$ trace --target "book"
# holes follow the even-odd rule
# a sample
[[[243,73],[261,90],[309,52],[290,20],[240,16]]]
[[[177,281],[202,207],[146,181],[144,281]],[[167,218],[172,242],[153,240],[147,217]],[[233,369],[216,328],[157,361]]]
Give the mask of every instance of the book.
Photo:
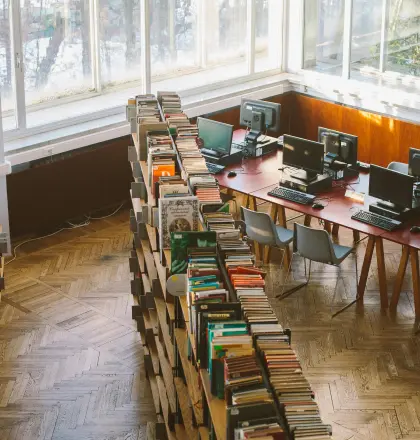
[[[198,231],[199,225],[199,206],[198,199],[193,196],[188,197],[183,197],[159,199],[159,229],[160,249],[171,249],[171,233],[177,232],[194,231]]]
[[[198,231],[187,231],[183,232],[172,232],[170,237],[171,241],[171,274],[187,273],[188,259],[190,254],[189,250],[193,248],[206,249],[213,248],[213,254],[216,250],[216,232]]]

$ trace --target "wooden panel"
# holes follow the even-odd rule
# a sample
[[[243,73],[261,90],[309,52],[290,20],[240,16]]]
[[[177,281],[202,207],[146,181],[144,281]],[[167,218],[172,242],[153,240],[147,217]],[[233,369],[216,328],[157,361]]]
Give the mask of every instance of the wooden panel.
[[[420,148],[420,125],[345,106],[295,93],[292,100],[292,114],[300,116],[291,118],[291,134],[309,139],[316,140],[318,127],[323,126],[359,136],[359,144],[358,151],[360,160],[386,166],[392,161],[408,162],[408,147]]]

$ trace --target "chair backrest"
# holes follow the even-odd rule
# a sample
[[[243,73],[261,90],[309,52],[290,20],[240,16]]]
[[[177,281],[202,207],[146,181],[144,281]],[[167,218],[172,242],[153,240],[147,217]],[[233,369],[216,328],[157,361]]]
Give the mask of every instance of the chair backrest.
[[[400,162],[394,162],[394,161],[390,163],[389,164],[387,168],[391,170],[399,172],[404,174],[408,174],[408,164],[407,164]]]
[[[313,261],[329,264],[334,264],[336,260],[330,236],[325,230],[315,229],[301,225],[302,224],[294,223],[294,252],[298,253],[303,257]]]
[[[276,237],[277,237],[274,223],[270,216],[266,213],[253,211],[246,208],[242,207],[242,210],[246,227],[246,233],[248,237],[252,240],[256,241],[261,244],[265,245],[276,246],[277,242]]]

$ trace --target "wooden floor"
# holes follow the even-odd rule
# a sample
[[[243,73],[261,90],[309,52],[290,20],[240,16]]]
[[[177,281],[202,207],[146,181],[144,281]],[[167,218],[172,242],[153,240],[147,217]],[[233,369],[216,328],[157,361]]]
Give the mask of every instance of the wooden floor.
[[[131,440],[146,439],[146,422],[156,420],[149,387],[144,374],[142,350],[139,335],[131,318],[132,297],[129,288],[128,251],[131,239],[128,224],[128,213],[126,211],[106,220],[94,221],[87,227],[65,232],[50,238],[25,245],[22,249],[29,252],[27,256],[20,257],[7,266],[6,281],[7,289],[3,294],[0,310],[0,440],[35,440],[40,439],[81,440]]]
[[[155,420],[150,391],[144,375],[140,341],[131,317],[132,299],[129,290],[128,251],[131,239],[128,226],[128,212],[123,212],[106,220],[94,222],[89,226],[26,245],[22,249],[28,253],[7,266],[6,275],[7,288],[0,303],[0,440],[25,440],[48,439],[79,440],[136,440],[145,438],[146,422]],[[355,297],[354,261],[350,258],[343,268],[337,294],[331,307],[338,269],[314,264],[311,284],[283,301],[272,299],[282,325],[292,327],[293,344],[301,359],[307,376],[316,392],[324,420],[332,424],[335,440],[355,440],[420,439],[420,336],[415,334],[416,328],[408,273],[398,311],[395,316],[380,313],[376,268],[372,266],[364,307],[352,307],[334,319],[330,318],[331,312]],[[390,293],[401,253],[399,247],[386,244],[385,249]],[[272,263],[268,282],[269,294],[280,293],[282,276],[277,263]],[[294,259],[294,279],[303,277],[302,262]],[[352,236],[341,229],[340,243],[351,243]],[[365,243],[359,245],[359,268],[363,257]]]

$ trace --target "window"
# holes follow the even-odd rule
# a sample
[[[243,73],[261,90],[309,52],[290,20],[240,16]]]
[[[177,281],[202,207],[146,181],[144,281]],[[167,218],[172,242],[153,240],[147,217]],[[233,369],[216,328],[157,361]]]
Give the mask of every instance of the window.
[[[367,81],[403,88],[407,85],[418,83],[420,75],[420,0],[305,0],[304,61],[304,69],[321,71],[330,74],[347,76],[348,71],[351,79]],[[344,7],[346,3],[351,11],[351,28],[346,40],[344,33]],[[349,64],[344,70],[342,64],[348,58]],[[350,51],[345,58],[345,51]]]
[[[14,109],[13,80],[13,63],[11,45],[10,12],[8,0],[0,0],[0,82],[1,106],[3,121],[3,129],[6,130],[15,128]]]
[[[181,92],[197,88],[217,88],[217,83],[238,78],[251,78],[255,73],[267,75],[278,73],[281,66],[283,0],[34,0],[0,0],[0,83],[3,123],[9,140],[25,136],[25,133],[40,133],[58,123],[62,126],[104,115],[112,117],[120,114],[128,95],[163,89],[174,89]],[[150,45],[142,55],[142,48],[150,39]]]
[[[344,4],[345,0],[305,0],[304,19],[304,69],[314,70],[334,75],[342,75],[343,65],[343,41],[344,19]]]

